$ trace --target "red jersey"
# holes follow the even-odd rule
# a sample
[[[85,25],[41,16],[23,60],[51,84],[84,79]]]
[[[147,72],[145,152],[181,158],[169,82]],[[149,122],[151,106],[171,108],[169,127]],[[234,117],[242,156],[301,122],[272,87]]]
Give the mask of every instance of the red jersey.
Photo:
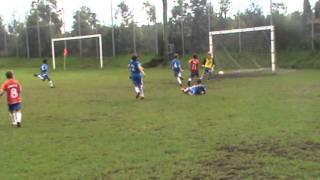
[[[191,67],[191,71],[194,72],[198,72],[199,70],[199,66],[200,62],[199,59],[192,59],[188,61],[190,62],[189,63]]]
[[[21,95],[21,91],[22,89],[20,84],[17,80],[13,79],[9,79],[2,84],[1,88],[2,90],[7,92],[7,100],[8,104],[12,104],[21,103],[22,101]]]

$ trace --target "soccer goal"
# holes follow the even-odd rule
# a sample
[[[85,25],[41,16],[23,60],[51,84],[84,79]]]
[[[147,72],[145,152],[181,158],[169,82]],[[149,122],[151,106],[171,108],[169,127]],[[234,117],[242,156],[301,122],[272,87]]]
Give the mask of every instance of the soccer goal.
[[[99,47],[97,48],[97,52],[98,52],[100,68],[103,69],[103,60],[102,43],[102,38],[101,34],[95,34],[91,35],[79,36],[69,37],[59,38],[55,38],[51,40],[52,52],[52,62],[53,70],[56,70],[56,57],[55,46],[57,42],[62,42],[62,41],[66,43],[67,41],[71,41],[78,40],[80,41],[84,39],[98,39],[98,43],[97,43]],[[64,49],[65,52],[63,53],[65,57],[66,55],[67,57],[67,49]],[[64,69],[65,67],[66,62],[64,62]],[[64,61],[67,61],[65,59],[67,58],[64,58]]]
[[[263,27],[258,27],[239,29],[225,30],[217,31],[213,31],[209,33],[209,46],[210,52],[214,54],[217,69],[229,72],[245,72],[268,71],[275,72],[276,70],[275,38],[274,26],[261,26]]]

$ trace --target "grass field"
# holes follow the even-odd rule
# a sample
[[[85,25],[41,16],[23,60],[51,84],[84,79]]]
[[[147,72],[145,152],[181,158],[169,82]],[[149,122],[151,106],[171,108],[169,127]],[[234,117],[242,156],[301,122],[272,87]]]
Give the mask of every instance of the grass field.
[[[192,97],[182,94],[168,69],[146,69],[145,85],[146,99],[142,101],[136,101],[127,70],[121,67],[121,62],[116,62],[117,68],[108,67],[104,70],[82,69],[64,72],[60,71],[51,74],[58,88],[51,89],[45,84],[31,75],[37,71],[38,60],[25,66],[17,62],[13,67],[23,86],[23,127],[19,129],[10,126],[5,98],[1,98],[0,109],[0,179],[316,179],[320,177],[320,78],[320,72],[315,70],[290,71],[276,75],[234,78],[219,78],[206,82],[209,88],[207,96]],[[4,67],[6,62],[2,61],[0,66]],[[4,81],[5,76],[1,75],[0,80]],[[6,68],[1,68],[2,75]]]

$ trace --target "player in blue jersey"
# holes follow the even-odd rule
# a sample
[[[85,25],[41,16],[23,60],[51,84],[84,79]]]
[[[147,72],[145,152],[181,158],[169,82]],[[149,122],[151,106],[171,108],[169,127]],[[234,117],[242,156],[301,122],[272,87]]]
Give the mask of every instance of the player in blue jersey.
[[[193,95],[202,95],[206,94],[207,90],[206,86],[202,84],[201,85],[201,80],[198,80],[196,85],[190,86],[192,87],[188,87],[184,89],[181,90],[186,94]]]
[[[181,88],[183,86],[182,83],[183,79],[182,75],[183,69],[181,67],[181,61],[179,60],[179,56],[176,52],[174,55],[174,59],[171,62],[171,67],[174,73],[175,78],[177,78],[177,80]]]
[[[34,76],[39,78],[44,81],[47,80],[48,80],[49,86],[52,88],[56,87],[55,86],[53,82],[49,76],[49,68],[46,58],[45,60],[44,58],[43,63],[40,68],[40,74],[34,74]]]
[[[138,60],[138,56],[134,55],[130,61],[128,65],[128,67],[130,71],[131,75],[130,74],[130,79],[131,79],[134,85],[134,87],[136,94],[136,99],[141,98],[139,99],[144,99],[143,81],[143,75],[145,75],[145,73],[140,61]]]

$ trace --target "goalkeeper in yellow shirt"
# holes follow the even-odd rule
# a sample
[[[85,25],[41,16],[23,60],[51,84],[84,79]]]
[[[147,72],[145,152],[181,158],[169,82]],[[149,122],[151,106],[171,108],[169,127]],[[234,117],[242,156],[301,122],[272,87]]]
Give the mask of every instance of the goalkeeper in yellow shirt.
[[[201,78],[202,81],[205,77],[207,77],[208,81],[209,80],[211,76],[212,76],[214,72],[215,64],[213,56],[210,52],[208,52],[207,57],[204,59],[202,67],[204,67],[204,72]]]

